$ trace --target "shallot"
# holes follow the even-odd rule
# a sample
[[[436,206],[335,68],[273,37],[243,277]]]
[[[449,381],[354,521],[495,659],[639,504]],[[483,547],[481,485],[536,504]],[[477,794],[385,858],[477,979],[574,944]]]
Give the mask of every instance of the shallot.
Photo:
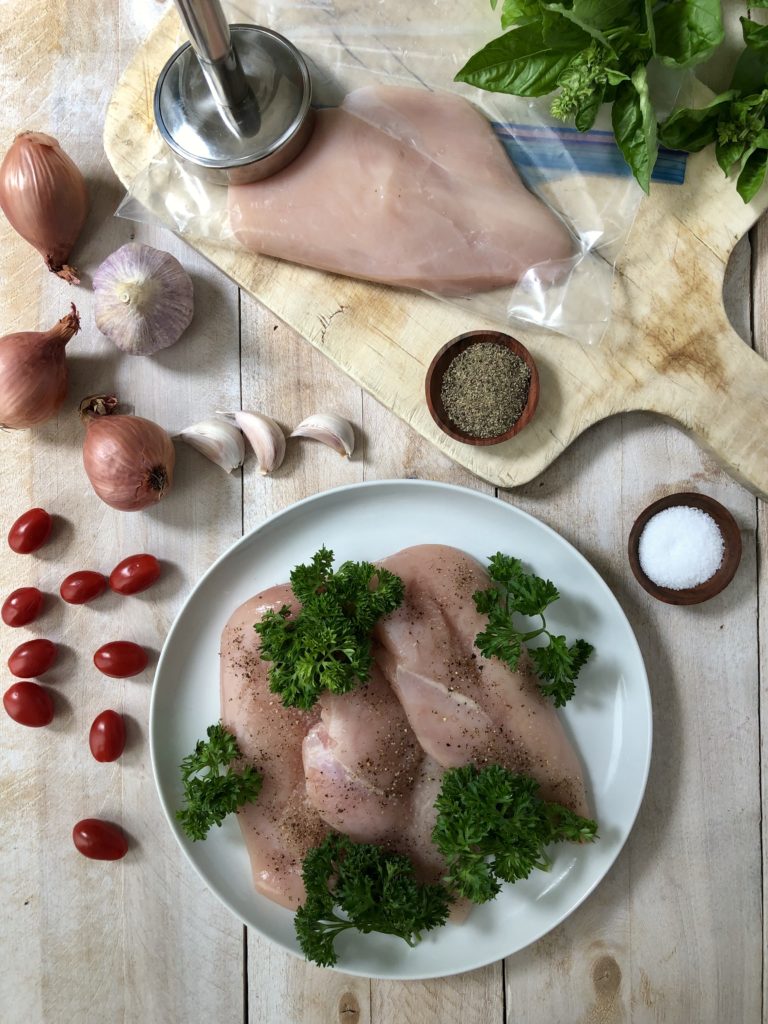
[[[72,304],[71,311],[49,330],[44,332],[15,332],[0,339],[0,427],[22,429],[41,423],[55,416],[66,397],[67,375],[65,346],[79,329],[80,320],[76,309]]]
[[[83,447],[84,468],[97,495],[108,505],[122,511],[135,511],[143,509],[162,499],[172,486],[175,451],[170,437],[165,430],[152,421],[137,416],[114,413],[118,403],[115,395],[97,395],[86,398],[80,405],[80,414],[88,426]]]
[[[49,270],[71,284],[79,284],[76,273],[67,261],[84,225],[88,209],[88,195],[85,181],[79,169],[54,138],[42,133],[27,131],[17,136],[0,165],[0,206],[14,229],[41,253]]]

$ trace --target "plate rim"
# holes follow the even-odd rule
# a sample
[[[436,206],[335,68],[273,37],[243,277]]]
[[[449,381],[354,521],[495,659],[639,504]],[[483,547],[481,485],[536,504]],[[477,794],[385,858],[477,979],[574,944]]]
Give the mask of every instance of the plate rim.
[[[634,651],[641,667],[644,685],[643,692],[648,734],[648,741],[642,768],[642,780],[626,832],[610,863],[563,913],[550,923],[547,928],[524,945],[494,960],[468,964],[457,970],[452,969],[406,974],[374,974],[359,969],[336,965],[328,969],[347,975],[389,981],[421,981],[453,976],[481,968],[521,953],[560,925],[578,909],[612,871],[634,829],[646,792],[653,748],[653,708],[647,669],[634,629],[624,609],[607,583],[593,565],[569,540],[548,524],[514,504],[470,487],[427,479],[409,478],[387,478],[346,484],[311,494],[273,513],[235,541],[213,561],[193,585],[174,618],[162,646],[152,682],[148,723],[150,758],[154,784],[166,821],[184,857],[209,892],[246,927],[253,927],[234,905],[203,875],[183,840],[175,818],[175,808],[168,807],[161,786],[156,755],[157,701],[157,682],[167,656],[167,652],[187,608],[208,577],[228,558],[274,521],[308,505],[347,492],[394,487],[409,489],[431,489],[456,492],[510,509],[565,544],[613,599],[628,627]],[[256,929],[264,939],[303,962],[309,962],[296,950]]]

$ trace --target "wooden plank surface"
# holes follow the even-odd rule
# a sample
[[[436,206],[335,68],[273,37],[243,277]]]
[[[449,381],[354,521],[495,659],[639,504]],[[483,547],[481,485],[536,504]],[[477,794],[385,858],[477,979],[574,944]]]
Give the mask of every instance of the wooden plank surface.
[[[120,191],[100,147],[101,122],[116,77],[163,8],[141,2],[80,4],[76,20],[64,4],[12,0],[0,9],[0,149],[24,126],[49,130],[77,160],[91,182],[95,207],[77,261],[87,281],[100,260],[132,235],[175,252],[194,275],[198,310],[192,329],[178,345],[152,361],[119,356],[93,327],[87,286],[72,291],[43,271],[36,256],[0,220],[0,307],[5,331],[48,325],[76,298],[85,329],[71,344],[72,400],[58,419],[33,432],[0,434],[2,533],[21,510],[39,503],[59,516],[53,542],[36,557],[0,550],[0,594],[29,581],[53,595],[66,572],[83,567],[109,569],[123,554],[149,549],[165,561],[165,580],[147,595],[74,609],[50,599],[44,617],[27,630],[0,629],[2,661],[21,639],[38,632],[64,643],[67,653],[51,679],[59,716],[50,730],[28,731],[0,716],[0,895],[5,909],[0,922],[0,1018],[4,1024],[87,1024],[100,1019],[140,1024],[372,1024],[707,1023],[756,1024],[762,1019],[761,821],[759,700],[768,670],[765,655],[768,532],[762,507],[677,428],[642,413],[617,417],[588,430],[542,477],[502,497],[538,516],[576,544],[606,578],[631,619],[648,665],[654,700],[655,745],[648,794],[629,844],[605,882],[563,926],[510,960],[458,978],[407,984],[371,982],[309,967],[249,933],[208,893],[184,861],[162,818],[151,777],[146,736],[151,671],[126,682],[105,681],[90,665],[91,651],[106,639],[129,636],[157,652],[175,610],[203,569],[243,531],[304,495],[361,479],[414,476],[484,487],[353,383],[271,314],[169,234],[110,219]],[[351,462],[312,442],[292,443],[283,470],[266,480],[248,463],[241,478],[227,476],[179,445],[176,490],[157,511],[132,515],[113,513],[92,496],[81,470],[75,400],[92,387],[117,387],[126,401],[174,431],[216,408],[242,406],[266,410],[286,424],[315,409],[338,409],[356,424],[360,445]],[[623,550],[634,514],[662,493],[689,487],[725,501],[743,527],[744,560],[732,587],[704,607],[675,610],[655,603],[634,584]],[[744,335],[755,323],[755,345],[767,354],[768,243],[761,224],[754,253],[743,243],[733,264],[727,303],[732,322]],[[89,813],[121,820],[136,844],[119,864],[88,863],[72,849],[72,823]],[[115,765],[97,765],[86,748],[92,716],[109,705],[130,715],[128,752]]]
[[[514,329],[538,361],[543,386],[534,421],[515,438],[496,446],[468,446],[447,437],[432,420],[424,400],[424,376],[434,354],[447,340],[472,329],[498,326],[465,309],[418,294],[334,276],[194,238],[192,244],[402,419],[477,476],[503,488],[526,483],[549,465],[589,426],[625,410],[651,410],[676,420],[719,457],[729,472],[763,496],[768,496],[768,434],[750,431],[750,424],[768,419],[768,364],[741,344],[723,312],[721,298],[724,267],[732,248],[768,204],[768,194],[761,193],[746,207],[720,171],[711,148],[691,157],[684,186],[657,185],[650,199],[641,203],[632,230],[618,260],[613,285],[614,315],[600,344],[583,345],[555,334]],[[161,147],[153,119],[152,92],[158,73],[179,43],[179,24],[174,12],[152,33],[123,76],[108,110],[104,139],[108,157],[124,184],[134,182]],[[366,43],[351,35],[343,44],[357,54],[361,67],[371,57]],[[604,178],[587,176],[579,185],[596,199],[608,186]],[[409,20],[412,5],[388,3],[389,18]],[[137,194],[160,216],[165,210],[146,187]],[[404,63],[419,71],[419,47],[407,52]],[[359,0],[338,0],[340,10],[357,12]],[[590,273],[597,276],[607,267],[595,257]],[[464,17],[462,2],[456,0],[455,17]],[[659,254],[664,258],[665,274],[659,275]],[[449,10],[452,0],[444,0],[441,11]]]
[[[181,255],[194,280],[198,314],[183,342],[154,360],[124,357],[95,329],[88,283],[99,262],[134,235],[134,225],[111,217],[121,193],[99,143],[106,105],[121,68],[119,60],[138,44],[118,3],[83,2],[76,14],[64,3],[12,3],[2,7],[3,104],[0,113],[0,136],[3,153],[18,130],[30,127],[51,132],[84,170],[94,204],[77,258],[84,285],[74,290],[43,270],[40,259],[0,220],[2,332],[48,326],[76,301],[84,329],[70,344],[70,397],[58,419],[33,432],[0,433],[3,533],[20,512],[39,503],[57,517],[53,541],[36,556],[16,556],[3,544],[0,593],[26,583],[38,585],[47,595],[45,615],[26,629],[1,628],[2,664],[16,643],[38,634],[62,644],[65,654],[50,681],[58,715],[50,729],[26,730],[1,714],[3,811],[0,1018],[12,1024],[102,1020],[238,1022],[242,1013],[242,927],[210,895],[179,854],[157,801],[149,762],[147,722],[152,669],[173,615],[196,578],[241,532],[240,482],[223,479],[193,452],[179,446],[176,487],[161,510],[131,515],[112,511],[92,494],[81,465],[82,429],[75,410],[78,397],[113,387],[126,403],[174,432],[199,418],[203,410],[239,402],[237,290],[209,264],[165,232],[141,230],[135,236]],[[163,581],[145,595],[124,600],[110,594],[92,606],[70,607],[57,598],[58,584],[68,572],[82,567],[108,572],[122,556],[145,550],[155,553],[164,563]],[[117,864],[89,861],[75,852],[70,835],[75,822],[90,815],[121,821],[134,842],[130,854]],[[95,670],[90,659],[95,648],[112,639],[132,639],[152,651],[151,667],[135,680],[108,680]],[[125,756],[114,764],[97,764],[88,751],[88,730],[95,715],[109,706],[127,715],[129,743]]]

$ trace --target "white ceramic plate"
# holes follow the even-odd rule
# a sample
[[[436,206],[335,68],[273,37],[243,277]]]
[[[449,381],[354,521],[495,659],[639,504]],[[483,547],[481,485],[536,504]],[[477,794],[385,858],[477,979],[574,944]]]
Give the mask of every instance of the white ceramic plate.
[[[645,789],[651,750],[651,704],[645,669],[632,629],[608,586],[582,556],[553,530],[507,503],[471,490],[431,482],[390,480],[346,487],[316,495],[274,516],[238,542],[209,569],[187,599],[168,636],[158,666],[151,702],[150,731],[152,765],[162,804],[180,846],[206,884],[230,910],[249,926],[290,952],[301,955],[294,937],[293,914],[257,894],[252,887],[248,857],[234,815],[202,842],[189,842],[173,817],[182,797],[178,764],[219,717],[219,635],[232,610],[255,593],[287,578],[292,566],[308,559],[324,542],[339,559],[377,559],[406,546],[426,542],[453,545],[482,560],[498,550],[521,557],[529,569],[556,582],[562,596],[547,615],[548,626],[573,638],[582,636],[594,644],[597,652],[579,677],[577,695],[561,714],[583,760],[599,827],[600,840],[591,845],[559,844],[555,850],[553,869],[506,888],[495,901],[474,909],[467,922],[430,932],[414,950],[397,938],[348,932],[337,941],[340,971],[389,979],[419,979],[443,976],[477,968],[520,950],[556,926],[584,900],[611,867],[631,830]]]

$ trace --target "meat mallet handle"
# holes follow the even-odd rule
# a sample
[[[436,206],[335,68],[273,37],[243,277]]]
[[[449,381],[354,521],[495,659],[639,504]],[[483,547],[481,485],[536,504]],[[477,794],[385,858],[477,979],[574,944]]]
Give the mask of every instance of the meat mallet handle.
[[[219,0],[174,0],[211,92],[219,105],[231,109],[238,108],[251,94],[239,58],[231,40],[229,28]]]

